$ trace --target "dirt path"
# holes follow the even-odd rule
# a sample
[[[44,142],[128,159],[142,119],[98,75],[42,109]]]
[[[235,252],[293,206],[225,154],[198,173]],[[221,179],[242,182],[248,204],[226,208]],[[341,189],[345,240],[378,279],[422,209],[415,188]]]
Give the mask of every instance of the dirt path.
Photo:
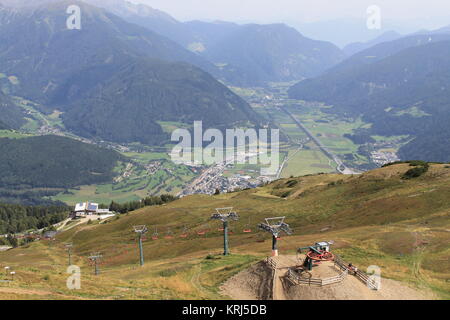
[[[231,278],[222,286],[222,291],[228,296],[237,300],[241,299],[276,300],[429,300],[436,299],[435,293],[428,289],[418,289],[410,287],[404,283],[388,279],[381,279],[381,289],[378,291],[369,289],[365,284],[355,277],[351,275],[347,276],[342,282],[326,286],[293,285],[283,279],[283,278],[289,268],[299,264],[295,256],[282,256],[274,258],[277,263],[277,267],[274,274],[270,268],[264,261],[254,265]],[[314,268],[313,272],[315,277],[325,278],[338,274],[339,270],[335,270],[333,262]]]
[[[282,279],[285,275],[286,272],[284,272],[280,269],[276,269],[274,273],[273,292],[273,300],[287,300],[286,295],[285,297],[284,290],[282,280]]]
[[[199,266],[195,266],[194,274],[192,276],[190,280],[191,283],[194,288],[196,288],[205,298],[207,295],[207,290],[201,285],[200,281],[200,277],[202,273],[202,269],[201,265],[197,265]]]
[[[274,272],[273,287],[272,292],[273,296],[273,300],[288,300],[285,294],[284,282],[283,280],[287,273],[289,267],[297,263],[291,257],[285,256],[279,256],[271,258],[276,262],[277,266]]]

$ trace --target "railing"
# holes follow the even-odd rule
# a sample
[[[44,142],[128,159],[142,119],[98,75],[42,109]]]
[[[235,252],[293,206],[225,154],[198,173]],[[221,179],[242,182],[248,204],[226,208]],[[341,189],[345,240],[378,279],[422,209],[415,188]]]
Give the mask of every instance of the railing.
[[[370,276],[365,273],[364,273],[359,270],[357,270],[357,271],[354,275],[364,283],[371,289],[373,290],[377,290],[379,289],[378,285],[376,281],[370,278]]]
[[[311,286],[320,286],[320,287],[328,285],[342,282],[347,276],[348,274],[348,270],[343,271],[343,272],[336,276],[328,278],[321,279],[315,278],[308,278],[308,279],[300,277],[293,269],[289,268],[287,274],[288,279],[295,285],[299,285],[303,284]]]
[[[265,262],[271,269],[276,270],[277,268],[277,264],[275,260],[270,257],[267,257],[265,260]]]
[[[378,290],[378,286],[376,281],[370,278],[370,276],[363,272],[358,269],[356,270],[358,271],[350,273],[352,274],[361,281],[365,284],[371,289],[376,290]],[[342,270],[349,270],[348,267],[348,263],[347,263],[339,257],[340,256],[335,255],[335,261],[334,259],[335,266],[337,266]]]

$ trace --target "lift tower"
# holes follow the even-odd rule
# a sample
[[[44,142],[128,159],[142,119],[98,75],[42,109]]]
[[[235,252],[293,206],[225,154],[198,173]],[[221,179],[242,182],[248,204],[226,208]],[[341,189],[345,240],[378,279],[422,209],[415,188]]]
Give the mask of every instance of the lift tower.
[[[95,252],[90,254],[89,259],[94,265],[94,274],[97,275],[99,274],[99,266],[98,268],[99,261],[102,257],[102,254],[99,252]]]
[[[288,224],[284,223],[285,217],[274,217],[272,218],[266,218],[264,223],[259,224],[258,227],[262,230],[268,232],[272,234],[272,256],[278,256],[278,254],[277,241],[281,232],[283,232],[289,235],[293,232]]]
[[[216,213],[212,214],[211,219],[214,220],[219,220],[223,222],[224,245],[224,251],[223,255],[229,255],[228,238],[228,228],[229,222],[230,220],[237,221],[239,218],[238,213],[234,212],[232,207],[227,207],[229,208],[216,208]]]
[[[140,259],[140,265],[143,266],[144,264],[144,259],[143,250],[142,239],[144,234],[148,232],[148,229],[146,225],[140,225],[132,227],[134,228],[134,232],[138,234],[138,240]]]
[[[65,243],[65,245],[64,245],[68,253],[68,265],[70,266],[72,265],[72,261],[71,256],[73,245],[72,243]]]

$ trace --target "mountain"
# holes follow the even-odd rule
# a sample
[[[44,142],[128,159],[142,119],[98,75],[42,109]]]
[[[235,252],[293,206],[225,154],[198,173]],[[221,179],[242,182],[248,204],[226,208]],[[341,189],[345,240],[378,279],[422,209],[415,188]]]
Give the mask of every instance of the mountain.
[[[407,36],[393,41],[384,42],[371,47],[356,54],[344,60],[344,61],[329,69],[327,73],[342,73],[349,72],[364,65],[369,65],[375,63],[409,48],[421,46],[427,44],[449,40],[450,40],[450,34],[438,34],[434,35],[428,34]]]
[[[341,48],[343,48],[352,43],[359,42],[364,43],[381,36],[389,30],[394,30],[402,34],[409,34],[420,28],[420,24],[415,21],[400,21],[390,20],[382,16],[381,29],[369,29],[367,26],[367,18],[363,17],[359,18],[347,18],[317,21],[307,23],[296,20],[287,22],[294,27],[302,32],[306,36],[315,39],[331,42]]]
[[[248,104],[218,82],[210,75],[195,67],[185,64],[174,64],[158,61],[143,59],[129,62],[121,66],[112,77],[103,83],[101,88],[85,98],[73,98],[72,102],[63,117],[67,127],[80,135],[98,137],[111,141],[128,142],[136,141],[149,144],[163,144],[169,137],[155,120],[174,121],[191,124],[196,120],[203,120],[204,127],[213,127],[225,130],[227,126],[251,125],[259,122],[259,118]],[[69,81],[70,85],[61,91],[61,97],[72,97],[73,88],[79,88],[81,93],[85,86],[89,86],[89,78],[97,78],[95,70],[77,75]]]
[[[329,111],[354,117],[361,115],[365,121],[373,124],[368,131],[372,134],[385,135],[410,135],[414,139],[399,150],[402,159],[416,159],[446,162],[450,161],[450,130],[448,124],[450,117],[449,109],[450,99],[450,40],[445,41],[443,36],[426,36],[427,41],[417,36],[379,45],[358,54],[332,69],[320,77],[303,81],[292,87],[289,92],[292,98],[324,102],[335,107]],[[369,59],[367,57],[375,52],[381,53]],[[406,43],[415,45],[402,50]],[[381,57],[387,54],[386,47],[394,54]]]
[[[294,29],[282,24],[262,25],[251,24],[241,26],[216,43],[212,47],[201,52],[201,54],[217,65],[222,65],[227,70],[234,70],[244,84],[250,85],[273,81],[291,81],[314,76],[343,60],[343,54],[339,49],[330,43],[310,39],[303,36]]]
[[[152,144],[164,143],[168,136],[157,122],[167,120],[191,123],[194,115],[206,125],[231,126],[237,123],[256,123],[259,118],[245,102],[208,74],[194,65],[206,70],[215,66],[168,39],[142,27],[127,22],[109,12],[82,2],[58,1],[44,6],[23,8],[19,10],[3,8],[0,12],[0,72],[17,77],[19,85],[14,86],[13,93],[39,102],[44,106],[41,111],[50,112],[56,109],[64,112],[63,118],[66,126],[81,135],[119,142],[142,142]],[[75,3],[82,8],[82,30],[67,30],[66,25],[66,8]],[[92,106],[95,101],[95,107],[89,110],[85,106]],[[18,38],[17,34],[24,35]]]
[[[9,97],[0,91],[0,129],[17,129],[26,122],[24,119],[25,115],[23,111],[13,103]]]
[[[0,188],[6,188],[13,189],[18,187],[22,188],[68,188],[81,185],[107,182],[111,181],[114,176],[113,170],[117,163],[124,159],[119,153],[92,145],[76,141],[72,139],[56,136],[37,136],[18,139],[0,138],[0,180]]]
[[[189,44],[194,42],[195,35],[188,29],[184,23],[178,21],[168,14],[164,12],[143,4],[132,3],[126,0],[82,0],[85,2],[98,7],[103,8],[129,22],[144,27],[168,38],[178,43],[188,49]]]
[[[330,43],[310,39],[303,36],[294,29],[282,24],[266,25],[240,25],[233,23],[220,21],[212,22],[192,21],[184,23],[178,21],[167,14],[144,5],[133,4],[123,0],[84,0],[90,3],[100,6],[118,15],[129,22],[137,24],[171,39],[190,51],[194,52],[216,65],[220,71],[211,71],[215,76],[233,84],[246,86],[263,85],[267,82],[288,81],[297,80],[316,75],[341,61],[344,57],[343,53],[336,47]]]
[[[44,96],[48,98],[68,76],[83,69],[105,65],[112,65],[136,57],[145,57],[177,62],[181,61],[193,64],[205,69],[212,68],[208,62],[184,49],[175,43],[149,30],[126,22],[113,14],[81,2],[59,1],[43,6],[23,8],[19,10],[9,9],[0,10],[1,49],[0,60],[0,68],[5,74],[17,76],[23,85],[16,87],[16,91],[25,91],[26,95],[39,100]],[[82,30],[68,30],[66,26],[66,20],[68,16],[65,11],[70,4],[78,4],[83,12]],[[18,40],[16,36],[19,32],[25,35]]]
[[[343,49],[344,53],[348,56],[351,56],[357,53],[367,49],[378,44],[399,39],[399,38],[403,36],[394,31],[388,31],[372,40],[365,42],[357,42],[346,45]]]

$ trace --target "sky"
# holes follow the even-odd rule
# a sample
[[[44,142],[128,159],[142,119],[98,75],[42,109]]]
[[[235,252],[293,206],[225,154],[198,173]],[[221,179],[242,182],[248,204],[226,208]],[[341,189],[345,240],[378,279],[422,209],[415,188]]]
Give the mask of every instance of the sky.
[[[433,25],[433,23],[438,27],[442,25],[443,17],[450,17],[450,1],[446,0],[133,0],[137,2],[143,2],[153,7],[167,12],[179,20],[183,21],[192,20],[219,20],[239,22],[252,22],[263,23],[292,21],[302,23],[349,18],[366,19],[366,9],[371,5],[376,5],[380,7],[383,19],[400,21],[404,20],[413,21],[427,25]]]

